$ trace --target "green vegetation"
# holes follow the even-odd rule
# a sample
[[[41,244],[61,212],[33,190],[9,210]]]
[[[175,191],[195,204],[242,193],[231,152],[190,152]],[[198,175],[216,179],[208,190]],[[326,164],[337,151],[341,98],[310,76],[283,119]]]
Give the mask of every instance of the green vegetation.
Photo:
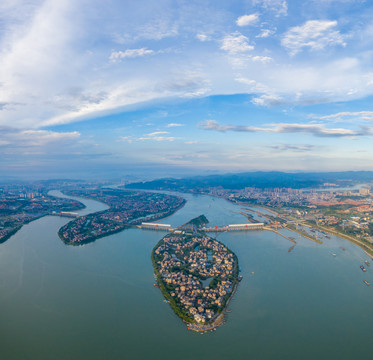
[[[152,262],[157,283],[164,297],[168,301],[176,315],[180,317],[183,321],[189,323],[193,323],[194,319],[180,307],[180,305],[176,303],[175,299],[170,295],[170,291],[175,289],[169,286],[167,288],[166,285],[163,281],[157,265],[157,262],[162,259],[155,253],[155,249],[164,242],[162,238],[153,249],[151,255]]]
[[[221,320],[215,322],[226,307],[238,284],[238,276],[239,270],[237,256],[228,248],[220,242],[196,231],[193,235],[185,233],[185,229],[189,229],[190,225],[206,223],[207,219],[203,215],[178,228],[180,233],[168,234],[156,244],[152,251],[151,257],[155,275],[159,287],[175,313],[185,322],[193,325],[192,330],[201,331],[207,327],[218,326]],[[208,285],[201,283],[211,278]]]
[[[64,226],[58,232],[59,236],[66,244],[77,245],[86,244],[107,236],[121,231],[131,226],[137,225],[144,221],[153,221],[170,215],[183,206],[186,201],[179,197],[163,194],[107,189],[97,189],[95,190],[82,190],[68,191],[71,195],[84,197],[100,201],[108,205],[109,209],[75,219]]]
[[[183,226],[190,225],[192,225],[196,227],[196,228],[200,228],[204,226],[209,223],[208,219],[204,216],[206,215],[201,215],[191,220]]]

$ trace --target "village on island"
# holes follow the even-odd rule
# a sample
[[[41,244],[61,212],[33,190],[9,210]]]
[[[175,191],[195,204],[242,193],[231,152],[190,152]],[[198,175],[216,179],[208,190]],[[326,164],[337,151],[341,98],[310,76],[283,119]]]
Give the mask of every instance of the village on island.
[[[237,256],[223,244],[205,234],[200,230],[208,221],[205,216],[201,215],[167,235],[153,248],[152,257],[156,280],[155,286],[159,287],[175,312],[187,325],[188,329],[201,332],[213,330],[223,322],[223,315],[231,297],[234,293],[240,279]]]

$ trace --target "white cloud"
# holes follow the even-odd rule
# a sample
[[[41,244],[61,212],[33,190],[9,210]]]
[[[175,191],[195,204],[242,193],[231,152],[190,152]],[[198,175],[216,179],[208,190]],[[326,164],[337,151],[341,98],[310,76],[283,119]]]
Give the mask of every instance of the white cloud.
[[[258,38],[265,38],[269,37],[275,33],[275,31],[274,30],[266,29],[262,29],[260,34],[255,37]]]
[[[239,32],[224,33],[225,29],[232,28],[232,16],[227,17],[223,6],[209,8],[209,16],[201,10],[204,6],[200,2],[171,6],[166,2],[153,2],[149,1],[124,3],[118,0],[113,0],[110,8],[97,0],[93,0],[90,11],[85,11],[81,1],[63,0],[31,0],[26,2],[19,0],[9,0],[0,3],[0,42],[0,125],[10,125],[28,129],[70,123],[142,106],[151,101],[161,102],[174,98],[198,97],[219,94],[234,94],[247,91],[252,94],[257,104],[267,105],[333,101],[359,99],[373,94],[373,69],[371,57],[371,33],[361,31],[351,44],[357,51],[352,54],[347,46],[342,57],[338,54],[324,62],[302,58],[283,59],[273,41],[262,41],[269,47],[256,54],[253,39]],[[338,23],[314,21],[315,26],[308,29],[312,21],[290,30],[283,36],[283,46],[291,52],[345,43],[346,37],[338,32]],[[286,2],[278,1],[260,0],[253,11],[264,19],[284,11]],[[263,24],[252,36],[267,37],[271,35],[277,20]],[[126,46],[118,48],[113,39],[113,33],[122,35]],[[220,36],[221,41],[211,41],[196,46],[196,28],[199,41]],[[108,62],[109,55],[112,62],[123,61],[125,66],[111,66]],[[344,27],[351,26],[347,14]],[[154,56],[170,49],[166,56]],[[219,56],[219,48],[229,56]],[[250,79],[246,82],[235,81],[239,78]],[[316,29],[316,39],[311,38]],[[301,28],[307,32],[294,31]]]
[[[233,33],[235,34],[228,35],[223,38],[222,42],[221,49],[226,51],[231,54],[238,54],[243,53],[254,50],[254,46],[250,45],[249,44],[249,39],[245,36],[239,33]]]
[[[72,141],[76,140],[80,137],[80,133],[76,131],[72,132],[59,132],[43,130],[22,130],[11,128],[0,127],[0,143],[7,146],[17,148],[17,147],[24,148],[37,148],[44,147],[48,145],[59,145],[62,143],[68,143]]]
[[[172,142],[177,139],[175,138],[177,137],[170,137],[156,136],[153,136],[149,137],[141,137],[136,140],[141,141],[151,140],[160,142],[163,141],[167,141]]]
[[[321,50],[326,47],[338,45],[345,46],[344,36],[337,30],[335,29],[338,25],[337,21],[319,20],[310,20],[302,25],[291,28],[286,32],[281,42],[284,47],[288,49],[291,55],[295,55],[304,48],[308,48],[312,50]]]
[[[275,106],[284,104],[284,99],[279,96],[275,94],[263,94],[263,95],[253,98],[252,102],[256,105],[265,106]]]
[[[197,33],[196,38],[202,42],[204,42],[210,40],[210,37],[208,35],[204,34],[198,34]]]
[[[132,58],[141,57],[147,55],[153,55],[155,52],[153,50],[149,50],[145,48],[142,48],[138,49],[128,49],[124,51],[120,51],[112,52],[109,58],[112,62],[116,62],[119,60],[127,58]]]
[[[373,121],[373,111],[360,111],[358,112],[341,112],[333,114],[322,116],[312,116],[312,118],[315,118],[323,120],[331,120],[344,121],[346,120],[354,122],[356,120],[360,122],[363,121],[369,121],[369,122]]]
[[[184,126],[184,124],[176,123],[170,123],[169,125],[168,123],[166,127],[179,127]]]
[[[284,151],[303,152],[307,152],[312,151],[316,148],[315,147],[314,145],[301,145],[283,144],[280,144],[276,145],[272,145],[271,148],[277,152],[278,151]]]
[[[155,131],[157,132],[153,132],[146,135],[151,136],[155,136],[163,134],[167,134],[170,132],[164,131]]]
[[[132,136],[121,136],[117,142],[123,142],[132,143],[133,141]]]
[[[285,16],[287,15],[288,11],[288,6],[287,1],[283,0],[253,0],[253,4],[255,5],[259,5],[261,8],[265,10],[274,12],[276,17]]]
[[[267,63],[272,61],[273,59],[271,57],[265,56],[254,56],[253,55],[252,60],[256,62]]]
[[[373,135],[373,129],[369,128],[361,128],[360,130],[356,130],[340,128],[327,128],[322,124],[308,124],[286,123],[275,124],[270,127],[265,128],[240,125],[220,125],[216,120],[208,120],[198,125],[205,130],[210,130],[222,132],[232,131],[237,132],[243,132],[254,133],[258,132],[269,133],[300,133],[307,134],[319,137],[349,137]]]
[[[256,23],[259,19],[259,15],[255,13],[255,14],[244,15],[237,18],[236,23],[240,27],[252,25]]]

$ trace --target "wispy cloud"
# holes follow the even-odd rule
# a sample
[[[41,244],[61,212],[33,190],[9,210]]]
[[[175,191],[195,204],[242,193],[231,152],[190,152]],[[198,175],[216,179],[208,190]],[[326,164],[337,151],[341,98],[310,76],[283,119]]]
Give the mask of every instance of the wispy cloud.
[[[204,42],[210,40],[210,36],[209,36],[205,34],[198,34],[197,33],[196,38],[202,42]]]
[[[178,138],[171,136],[162,136],[170,133],[167,131],[156,131],[151,133],[144,135],[146,136],[139,137],[135,140],[138,141],[146,141],[151,140],[149,141],[166,142],[172,142],[176,140]]]
[[[326,115],[322,116],[312,115],[312,118],[324,120],[337,120],[344,121],[342,120],[357,121],[373,121],[373,111],[360,111],[356,112],[339,112],[334,114]]]
[[[254,133],[258,132],[269,133],[300,133],[307,134],[319,137],[349,137],[373,135],[373,128],[363,127],[359,130],[355,130],[339,128],[327,128],[322,124],[293,124],[283,123],[272,125],[266,128],[240,125],[220,125],[216,120],[208,120],[198,125],[205,130],[209,130],[223,132],[231,131],[238,132],[245,132]]]
[[[179,127],[184,126],[184,124],[176,123],[170,123],[165,127]]]
[[[344,46],[346,45],[344,37],[336,28],[338,24],[337,21],[321,20],[310,20],[302,25],[291,28],[286,32],[281,42],[284,47],[288,49],[291,55],[295,55],[304,48],[308,48],[312,50],[321,50],[329,46],[341,45]]]
[[[262,29],[260,34],[257,35],[256,38],[267,38],[274,34],[275,32],[275,30],[266,29]]]
[[[272,61],[273,59],[271,57],[267,56],[253,56],[251,59],[255,62],[267,63]]]
[[[160,142],[163,141],[170,141],[172,142],[176,140],[176,137],[172,137],[156,136],[150,136],[148,137],[140,137],[136,140],[140,141],[151,140]]]
[[[151,136],[156,136],[164,134],[168,134],[170,132],[164,131],[155,131],[157,132],[153,132],[146,135]]]
[[[133,58],[140,57],[148,55],[153,55],[155,52],[153,50],[149,50],[145,48],[142,48],[138,49],[128,49],[124,51],[113,51],[109,57],[110,61],[114,62],[118,62],[120,60],[127,58]]]
[[[253,4],[255,5],[259,5],[263,10],[274,12],[276,17],[285,16],[287,15],[288,11],[288,5],[286,0],[253,0]]]
[[[67,145],[78,140],[81,135],[78,131],[68,132],[59,132],[44,130],[22,130],[9,127],[0,127],[0,147],[3,146],[14,149],[23,149],[27,148],[32,149],[40,149],[40,151],[45,151],[45,147],[56,146]]]
[[[313,145],[299,145],[283,144],[279,144],[277,145],[271,145],[270,148],[276,151],[284,151],[303,152],[307,152],[311,151],[315,149],[315,146]]]

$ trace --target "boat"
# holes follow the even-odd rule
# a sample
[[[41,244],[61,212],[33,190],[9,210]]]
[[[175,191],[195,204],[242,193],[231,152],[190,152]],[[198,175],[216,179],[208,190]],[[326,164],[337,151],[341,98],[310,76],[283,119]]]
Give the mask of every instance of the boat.
[[[332,256],[336,256],[335,252],[334,254],[333,252]]]
[[[366,270],[364,266],[362,265],[360,265],[361,270],[364,272],[366,272]]]
[[[239,283],[243,278],[244,277],[240,275],[238,278]]]
[[[367,260],[365,261],[364,261],[367,266],[370,266],[370,264]]]
[[[159,285],[156,283],[154,283],[153,286],[159,288]]]
[[[370,284],[368,281],[364,280],[364,282],[368,287]]]

